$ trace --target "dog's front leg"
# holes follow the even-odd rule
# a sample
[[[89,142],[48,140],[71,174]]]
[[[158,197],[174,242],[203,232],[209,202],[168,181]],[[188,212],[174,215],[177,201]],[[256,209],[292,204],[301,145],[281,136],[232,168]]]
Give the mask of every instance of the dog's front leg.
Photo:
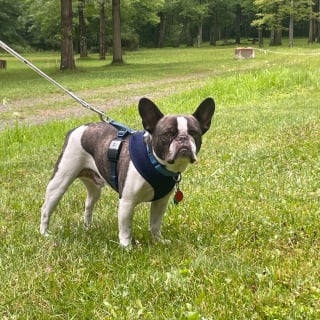
[[[132,244],[131,243],[132,223],[134,211],[135,203],[129,200],[126,200],[122,198],[119,202],[118,216],[119,236],[119,241],[121,246],[125,248],[129,248],[130,249]]]
[[[166,244],[166,243],[170,243],[170,241],[163,238],[161,232],[161,227],[164,214],[167,208],[169,198],[171,194],[170,192],[167,196],[151,203],[151,209],[150,214],[149,229],[153,241],[157,241]]]

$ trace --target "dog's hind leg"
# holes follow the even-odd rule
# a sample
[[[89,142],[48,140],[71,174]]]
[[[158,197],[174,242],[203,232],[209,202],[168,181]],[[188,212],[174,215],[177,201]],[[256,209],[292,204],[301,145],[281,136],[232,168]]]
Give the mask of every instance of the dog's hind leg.
[[[95,204],[99,199],[101,195],[101,189],[103,185],[98,185],[92,180],[85,177],[80,177],[80,179],[84,184],[86,186],[87,192],[87,196],[85,204],[84,221],[85,227],[89,227],[91,225],[93,218],[93,211]]]
[[[74,180],[78,177],[79,173],[83,167],[87,155],[81,146],[81,137],[86,127],[83,126],[69,132],[66,138],[63,150],[56,164],[53,176],[49,182],[46,191],[45,201],[41,210],[41,214],[40,233],[44,235],[48,235],[47,231],[49,224],[50,217],[63,195]]]
[[[46,192],[45,201],[42,207],[41,212],[41,216],[40,233],[44,235],[48,235],[47,230],[49,226],[50,217],[55,208],[65,192],[76,177],[76,174],[71,174],[68,172],[64,172],[58,171],[50,181],[47,187]]]

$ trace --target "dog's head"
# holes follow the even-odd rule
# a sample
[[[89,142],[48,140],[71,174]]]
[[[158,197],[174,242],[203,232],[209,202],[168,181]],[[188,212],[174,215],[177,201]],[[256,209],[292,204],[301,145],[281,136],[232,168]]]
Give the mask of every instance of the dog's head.
[[[189,116],[183,115],[170,115],[164,116],[155,104],[147,98],[142,98],[139,103],[139,110],[144,128],[149,134],[153,152],[157,160],[169,170],[175,172],[183,172],[189,163],[195,162],[202,143],[202,135],[209,129],[215,109],[215,104],[213,98],[207,98],[201,103],[193,114]]]

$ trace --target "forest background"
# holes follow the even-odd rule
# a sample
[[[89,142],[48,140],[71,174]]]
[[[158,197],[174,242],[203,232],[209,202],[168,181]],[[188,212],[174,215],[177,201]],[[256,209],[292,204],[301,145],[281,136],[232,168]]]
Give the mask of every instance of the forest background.
[[[320,8],[320,0],[227,0],[125,0],[121,1],[101,0],[73,0],[72,5],[72,18],[74,50],[83,57],[91,52],[108,51],[112,52],[112,7],[120,3],[121,17],[121,33],[122,47],[132,50],[136,50],[140,47],[189,46],[200,46],[203,41],[208,42],[212,45],[217,45],[217,41],[221,41],[225,45],[231,42],[240,44],[240,38],[247,38],[254,42],[266,37],[270,38],[270,45],[282,45],[282,35],[288,36],[290,40],[288,45],[293,46],[293,36],[299,36],[308,37],[310,43],[315,41],[320,42],[319,12]],[[72,0],[22,0],[18,1],[0,0],[0,39],[14,46],[21,51],[32,48],[38,50],[59,50],[61,45],[61,5]],[[100,54],[100,58],[104,59],[104,55]]]

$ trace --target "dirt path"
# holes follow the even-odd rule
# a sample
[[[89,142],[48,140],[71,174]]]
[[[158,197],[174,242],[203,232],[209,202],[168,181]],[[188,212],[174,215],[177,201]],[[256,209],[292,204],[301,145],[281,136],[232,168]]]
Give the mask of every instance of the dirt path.
[[[137,103],[142,96],[146,96],[155,99],[184,91],[188,88],[204,86],[204,79],[210,77],[211,73],[203,73],[177,77],[172,77],[165,79],[150,81],[146,83],[131,83],[120,87],[118,86],[85,90],[74,92],[77,96],[96,108],[100,110],[106,111],[112,108],[127,106]],[[0,130],[7,126],[11,126],[17,122],[20,124],[38,124],[53,120],[60,120],[73,117],[80,117],[86,115],[90,111],[84,108],[76,101],[65,93],[61,91],[60,93],[53,93],[40,97],[16,100],[14,101],[3,101],[0,105]],[[61,105],[62,103],[63,107],[58,108],[54,105]]]

